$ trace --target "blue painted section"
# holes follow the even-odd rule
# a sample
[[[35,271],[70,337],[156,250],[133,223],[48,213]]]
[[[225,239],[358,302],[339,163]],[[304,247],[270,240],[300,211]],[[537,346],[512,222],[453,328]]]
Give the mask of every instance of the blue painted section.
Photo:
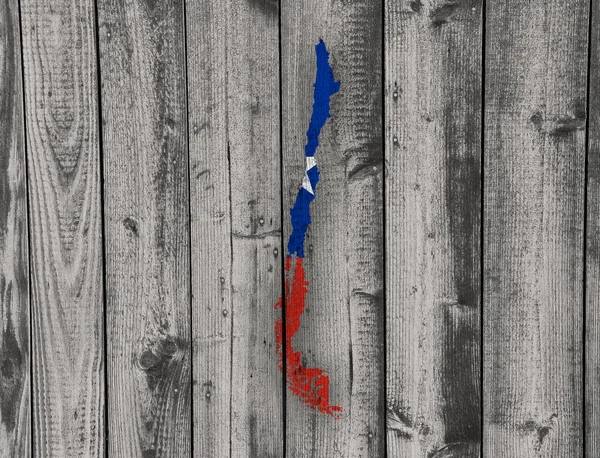
[[[317,65],[316,78],[314,86],[314,100],[312,114],[307,134],[307,143],[305,147],[305,156],[310,157],[314,156],[319,144],[319,134],[326,121],[330,116],[330,96],[339,91],[340,83],[335,81],[332,68],[329,63],[329,54],[324,43],[322,39],[315,47]],[[294,206],[290,211],[292,228],[293,229],[288,242],[288,258],[294,254],[300,257],[304,257],[304,243],[307,230],[310,223],[310,203],[314,200],[315,196],[302,187],[298,193]],[[319,173],[316,165],[307,172],[313,191],[316,192],[316,186],[319,180]]]
[[[311,222],[309,210],[310,203],[314,200],[315,196],[302,187],[298,193],[294,206],[290,211],[291,217],[291,222],[293,230],[288,242],[288,257],[295,253],[299,257],[304,257],[304,241],[308,226]]]
[[[330,96],[339,91],[340,83],[335,81],[332,69],[328,62],[329,54],[324,43],[321,39],[316,46],[317,65],[316,80],[314,86],[314,98],[313,109],[309,126],[307,133],[307,143],[305,147],[306,156],[314,156],[319,144],[318,140],[320,132],[326,121],[330,116]]]
[[[313,189],[313,192],[319,180],[319,173],[318,168],[319,167],[315,166],[314,167],[307,171],[307,174],[310,182]]]

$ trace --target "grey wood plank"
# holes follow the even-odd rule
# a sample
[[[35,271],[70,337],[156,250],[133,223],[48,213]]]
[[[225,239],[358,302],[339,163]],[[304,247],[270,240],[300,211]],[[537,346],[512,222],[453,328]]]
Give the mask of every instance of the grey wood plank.
[[[481,438],[480,392],[481,338],[481,308],[480,291],[481,186],[482,4],[481,0],[459,2],[429,1],[387,1],[385,5],[385,138],[388,173],[386,177],[387,323],[387,428],[388,456],[417,458],[450,456],[479,457]]]
[[[274,343],[274,324],[281,312],[273,308],[281,293],[281,226],[279,102],[279,71],[278,4],[270,1],[238,2],[213,0],[189,2],[187,8],[188,59],[190,122],[190,159],[192,166],[192,260],[194,303],[194,377],[198,387],[194,393],[195,437],[195,450],[202,456],[233,456],[274,457],[283,456],[283,413],[282,376],[278,369]]]
[[[187,1],[186,6],[187,60],[189,128],[191,223],[192,317],[193,366],[193,442],[196,455],[226,458],[231,457],[231,420],[232,320],[231,275],[232,266],[230,189],[227,116],[227,41],[226,36],[229,1]]]
[[[198,456],[224,457],[229,456],[272,457],[283,456],[283,421],[282,376],[277,367],[273,327],[281,312],[273,308],[281,293],[281,217],[280,174],[278,5],[272,2],[235,2],[214,0],[187,2],[187,16],[191,185],[194,372],[194,449]]]
[[[74,2],[63,0],[22,0],[21,5],[28,170],[31,246],[33,433],[33,456],[104,456],[104,392],[103,317],[101,184],[96,55],[93,1]]]
[[[188,156],[183,3],[178,1],[98,0],[100,50],[105,200],[108,402],[109,456],[179,457],[191,454],[191,359],[189,259]]]
[[[311,1],[306,2],[282,1],[282,101],[284,180],[284,241],[288,238],[291,230],[289,210],[293,205],[305,171],[305,147],[313,100],[316,67],[315,47],[321,37],[330,53],[329,60],[336,81],[342,82],[339,91],[331,97],[331,117],[326,122],[319,136],[319,145],[315,155],[320,177],[310,209],[311,223],[308,230],[303,263],[309,285],[305,310],[300,319],[301,326],[293,338],[294,351],[300,352],[304,367],[326,370],[329,377],[329,403],[344,408],[339,419],[312,409],[288,391],[287,398],[287,456],[300,457],[385,457],[384,424],[385,418],[383,262],[383,156],[382,133],[382,3],[372,1]]]
[[[586,264],[587,268],[586,281],[585,366],[585,432],[586,444],[585,457],[600,456],[600,283],[600,108],[596,102],[600,96],[600,3],[592,1],[589,53],[590,60],[589,89],[589,112],[588,149],[587,163],[588,171],[587,203]]]
[[[17,3],[10,0],[0,1],[0,320],[0,457],[31,456],[30,423],[31,408],[30,403],[30,382],[29,319],[30,315],[29,288],[28,228],[23,106],[22,72],[19,15]]]
[[[535,2],[521,0],[512,2],[488,2],[487,9],[485,110],[484,229],[484,407],[483,455],[497,457],[579,457],[583,455],[582,353],[584,186],[588,10],[589,2],[583,0]]]
[[[281,241],[281,208],[279,72],[278,5],[272,0],[230,3],[227,58],[228,90],[228,143],[230,163],[232,259],[231,284],[233,323],[231,394],[231,438],[232,456],[259,458],[265,457],[274,458],[283,456],[283,392],[282,375],[278,369],[275,348],[274,324],[282,312],[273,308],[282,292],[281,273],[282,246]]]

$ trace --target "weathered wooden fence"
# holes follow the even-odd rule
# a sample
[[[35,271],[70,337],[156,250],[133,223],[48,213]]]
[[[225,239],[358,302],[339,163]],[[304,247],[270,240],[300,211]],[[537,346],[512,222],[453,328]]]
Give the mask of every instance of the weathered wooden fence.
[[[0,0],[0,457],[294,457],[511,458],[600,456],[600,185],[600,4],[599,0],[296,0]],[[290,213],[305,171],[306,131],[313,107],[315,45],[323,38],[339,91],[331,97],[331,117],[320,132],[317,158],[320,180],[305,244],[304,267],[310,287],[293,346],[303,367],[328,370],[329,402],[343,409],[338,418],[313,408],[288,389],[278,364],[275,324],[287,310],[284,266],[291,229]],[[283,350],[283,367],[293,355]]]

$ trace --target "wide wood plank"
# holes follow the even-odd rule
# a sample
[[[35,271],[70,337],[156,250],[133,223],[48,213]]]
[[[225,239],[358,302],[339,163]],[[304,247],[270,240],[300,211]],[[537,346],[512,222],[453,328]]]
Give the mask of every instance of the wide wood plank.
[[[534,2],[519,0],[511,2],[488,2],[487,9],[485,110],[484,233],[484,406],[483,455],[497,457],[579,457],[583,455],[582,352],[584,190],[588,8],[586,0]]]
[[[194,374],[194,448],[196,456],[283,457],[283,421],[282,376],[278,369],[274,343],[274,324],[281,312],[273,308],[281,293],[281,234],[278,5],[270,1],[238,2],[214,0],[187,2],[187,15],[191,187]]]
[[[447,456],[478,457],[480,453],[481,420],[480,416],[481,312],[480,288],[481,182],[482,0],[458,2],[385,0],[385,137],[388,171],[386,183],[387,331],[387,426],[388,456],[409,458]]]
[[[101,184],[98,124],[97,63],[94,21],[94,4],[91,0],[74,3],[66,0],[22,0],[21,5],[27,144],[31,246],[32,330],[33,456],[104,456],[104,393],[102,247]]]
[[[0,457],[30,457],[30,383],[29,320],[30,316],[29,283],[28,232],[25,150],[24,135],[22,74],[19,14],[17,3],[11,0],[0,1],[0,321]]]
[[[191,452],[191,367],[189,260],[188,153],[186,107],[184,35],[184,16],[182,2],[171,0],[160,2],[140,0],[98,0],[105,196],[108,398],[109,456],[138,457],[174,457],[189,456]]]
[[[585,364],[585,417],[586,457],[600,456],[600,104],[596,101],[600,100],[600,3],[595,0],[592,4],[591,17],[592,21],[589,48],[590,65],[589,84],[589,100],[588,163],[587,214],[586,264],[587,268],[586,283]]]
[[[289,209],[293,206],[305,172],[305,148],[313,100],[316,66],[315,46],[324,39],[335,80],[342,82],[339,91],[331,96],[331,115],[321,131],[315,157],[320,177],[310,209],[311,224],[308,229],[303,262],[308,286],[305,311],[300,318],[300,327],[293,337],[293,349],[300,354],[303,367],[323,369],[329,376],[329,404],[343,408],[339,419],[311,408],[289,391],[287,395],[287,457],[376,457],[385,456],[384,434],[385,396],[384,379],[383,188],[382,101],[382,3],[368,0],[344,1],[323,1],[311,0],[302,2],[282,1],[282,103],[284,182],[284,233],[286,242],[291,232]]]

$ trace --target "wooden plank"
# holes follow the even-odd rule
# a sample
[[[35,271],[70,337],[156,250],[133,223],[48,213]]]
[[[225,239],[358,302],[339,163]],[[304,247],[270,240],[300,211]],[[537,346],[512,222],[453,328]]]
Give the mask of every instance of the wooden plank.
[[[487,8],[485,111],[484,264],[484,456],[519,457],[579,457],[583,455],[582,354],[584,184],[588,11],[589,2],[583,0],[534,2],[520,0],[512,2],[489,2]]]
[[[588,172],[587,201],[586,264],[587,268],[586,276],[585,368],[585,456],[589,457],[600,456],[600,288],[600,106],[596,102],[600,96],[600,3],[592,2],[590,39],[589,48],[590,65],[589,84],[589,120],[587,166]]]
[[[231,284],[231,220],[227,116],[227,43],[226,34],[228,11],[228,1],[188,1],[186,9],[189,127],[191,227],[193,381],[193,445],[196,455],[223,458],[230,458],[231,421],[232,317]]]
[[[64,0],[22,0],[21,6],[27,145],[31,243],[33,434],[33,456],[104,456],[104,393],[102,245],[101,187],[94,15],[93,1],[74,3]]]
[[[387,424],[388,456],[395,457],[480,456],[480,338],[481,138],[482,48],[482,1],[446,2],[388,1],[386,5],[385,56],[385,144],[389,173],[386,180],[387,314]]]
[[[309,283],[305,310],[300,319],[300,328],[293,337],[293,349],[301,353],[303,367],[327,370],[329,378],[329,403],[344,408],[339,420],[312,409],[288,391],[287,398],[287,456],[333,456],[376,457],[385,455],[384,435],[385,395],[384,381],[383,214],[382,75],[382,9],[380,3],[366,0],[346,1],[311,1],[282,3],[282,100],[284,183],[284,240],[288,239],[291,230],[289,210],[294,204],[305,169],[304,147],[311,114],[316,67],[315,47],[321,37],[330,53],[329,60],[336,81],[342,82],[339,91],[331,97],[331,115],[321,131],[315,158],[319,168],[320,178],[310,210],[311,223],[307,235],[303,265]]]
[[[283,457],[283,421],[282,376],[277,367],[273,327],[281,312],[273,307],[281,294],[281,218],[280,173],[278,4],[271,2],[227,2],[214,0],[187,4],[190,148],[190,161],[192,169],[192,243],[194,358],[194,425],[203,425],[194,429],[194,448],[198,456],[222,456]]]
[[[27,199],[23,106],[22,71],[19,14],[17,3],[9,0],[0,2],[0,320],[0,456],[31,456],[30,423],[30,388],[29,319],[30,315]]]
[[[233,326],[231,393],[232,436],[231,440],[232,456],[265,457],[274,458],[283,456],[283,391],[282,375],[278,369],[275,348],[274,324],[282,311],[273,309],[282,291],[281,276],[282,243],[281,236],[281,209],[279,69],[279,4],[272,0],[230,3],[227,58],[228,90],[228,139],[231,191],[232,275],[231,279]]]
[[[136,0],[100,0],[98,6],[101,73],[105,199],[107,320],[108,402],[109,456],[177,457],[191,455],[191,356],[189,262],[188,155],[186,102],[184,13],[182,3],[174,0],[159,2]]]

